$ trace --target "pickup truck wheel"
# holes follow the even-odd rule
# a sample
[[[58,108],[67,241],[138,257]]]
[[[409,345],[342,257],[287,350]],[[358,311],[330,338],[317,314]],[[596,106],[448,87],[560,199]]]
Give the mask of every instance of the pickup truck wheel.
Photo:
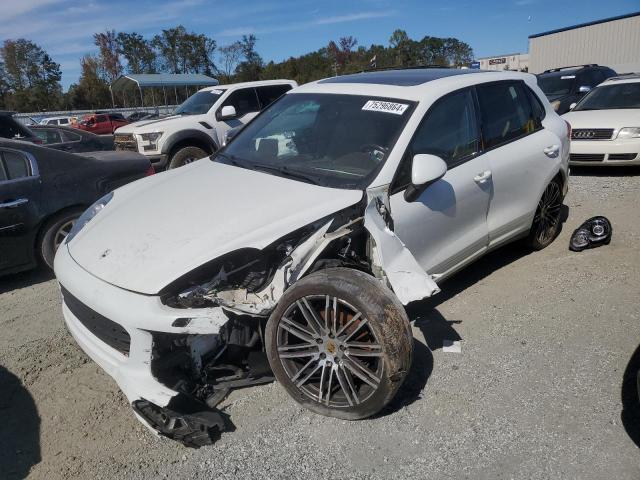
[[[313,273],[303,278],[286,291],[268,320],[265,333],[268,359],[275,376],[295,401],[317,414],[351,420],[363,419],[377,413],[393,398],[408,372],[411,362],[413,343],[411,331],[404,307],[393,293],[379,281],[366,273],[346,268],[331,268]]]
[[[198,147],[188,146],[189,147],[184,147],[175,152],[171,158],[168,169],[178,168],[192,162],[208,156],[209,154],[204,150]]]
[[[49,268],[53,268],[55,253],[66,237],[69,233],[75,222],[82,213],[82,210],[69,210],[53,217],[45,224],[39,235],[37,245],[38,252],[42,260]]]

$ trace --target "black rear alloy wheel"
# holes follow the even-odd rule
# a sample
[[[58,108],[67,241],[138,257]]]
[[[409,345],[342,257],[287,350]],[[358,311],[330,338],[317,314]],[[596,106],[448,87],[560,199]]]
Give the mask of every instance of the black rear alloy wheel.
[[[560,220],[562,204],[563,204],[562,188],[558,181],[554,180],[548,185],[543,193],[536,210],[527,242],[532,249],[540,250],[551,244],[559,232],[561,224]]]
[[[412,349],[412,336],[405,310],[392,292],[370,275],[350,269],[334,268],[314,273],[302,279],[287,291],[272,314],[267,325],[266,340],[270,363],[275,375],[295,400],[316,413],[347,419],[361,419],[375,414],[391,400],[404,379],[410,365]]]

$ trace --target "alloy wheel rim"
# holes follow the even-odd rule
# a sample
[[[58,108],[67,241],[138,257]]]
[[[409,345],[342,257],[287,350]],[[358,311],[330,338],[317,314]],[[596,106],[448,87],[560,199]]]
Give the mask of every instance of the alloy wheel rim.
[[[57,230],[54,236],[54,251],[58,249],[69,233],[74,226],[76,219],[67,222],[61,225]]]
[[[535,232],[535,237],[539,243],[544,244],[552,238],[556,231],[559,223],[560,213],[562,202],[560,187],[556,182],[552,182],[545,190],[536,210],[536,214],[534,218]]]
[[[292,384],[309,399],[331,408],[347,408],[357,406],[372,396],[380,386],[384,366],[382,347],[366,317],[349,303],[335,296],[323,295],[311,295],[300,298],[290,305],[280,319],[277,330],[276,343],[279,358],[284,370]]]

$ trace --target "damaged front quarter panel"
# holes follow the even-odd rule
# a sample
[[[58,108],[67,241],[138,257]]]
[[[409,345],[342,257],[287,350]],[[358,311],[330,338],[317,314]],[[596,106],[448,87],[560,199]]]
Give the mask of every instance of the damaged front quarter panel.
[[[388,186],[376,189],[367,190],[367,205],[365,210],[364,225],[371,236],[373,243],[371,247],[371,261],[375,276],[385,278],[398,298],[404,305],[433,295],[439,292],[439,288],[432,278],[426,273],[400,239],[391,229],[392,218],[389,212],[388,195]]]

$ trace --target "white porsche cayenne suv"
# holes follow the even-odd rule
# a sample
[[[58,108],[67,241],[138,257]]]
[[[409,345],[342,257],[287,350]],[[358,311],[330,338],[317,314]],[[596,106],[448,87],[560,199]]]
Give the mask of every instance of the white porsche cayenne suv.
[[[83,214],[56,255],[55,270],[62,291],[64,320],[79,345],[118,382],[140,420],[158,433],[194,447],[211,443],[226,424],[215,407],[231,389],[268,382],[275,377],[295,400],[316,413],[347,419],[361,419],[377,413],[393,398],[411,365],[413,339],[404,305],[438,293],[441,281],[487,252],[515,239],[525,239],[535,250],[550,245],[559,229],[561,205],[567,190],[570,127],[553,111],[532,74],[446,69],[409,69],[361,73],[322,80],[291,90],[249,123],[227,146],[210,158],[127,185],[105,196]]]

